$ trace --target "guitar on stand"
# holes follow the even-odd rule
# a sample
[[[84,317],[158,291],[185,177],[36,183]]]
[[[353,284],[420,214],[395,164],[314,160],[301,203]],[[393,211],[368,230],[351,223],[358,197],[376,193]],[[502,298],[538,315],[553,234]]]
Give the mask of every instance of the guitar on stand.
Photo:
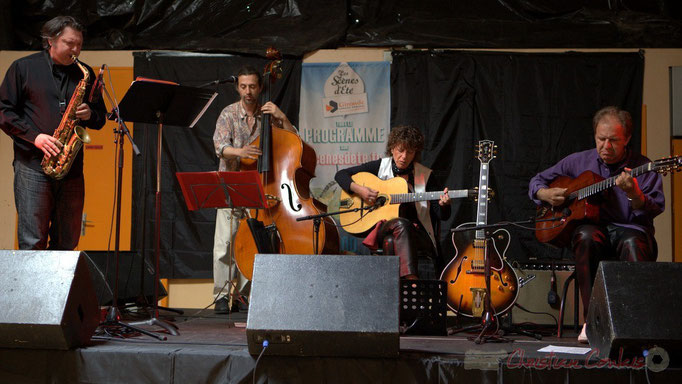
[[[478,159],[481,163],[480,167],[477,205],[476,222],[460,224],[452,234],[456,252],[455,256],[442,272],[440,279],[447,283],[447,305],[456,314],[474,318],[482,317],[486,311],[486,300],[490,303],[490,316],[497,316],[505,313],[512,307],[518,296],[518,279],[516,273],[505,261],[505,254],[510,244],[510,233],[505,229],[498,229],[488,234],[486,229],[477,229],[472,240],[470,235],[471,231],[465,232],[466,227],[487,226],[487,206],[491,192],[489,188],[489,163],[495,156],[494,141],[483,140],[478,143]],[[461,253],[457,247],[457,243],[468,244]],[[489,262],[489,277],[490,285],[487,284],[486,263]],[[468,234],[462,241],[455,241],[458,236]]]
[[[458,232],[475,231],[475,236],[461,254],[455,245],[457,253],[454,258],[446,267],[440,277],[447,285],[447,306],[458,315],[480,318],[481,324],[448,331],[448,335],[459,332],[479,330],[479,335],[473,340],[478,344],[500,335],[498,331],[525,335],[540,340],[542,336],[528,331],[501,324],[497,317],[508,311],[516,301],[520,285],[516,273],[505,261],[505,254],[510,242],[509,232],[501,228],[490,233],[489,229],[501,224],[487,225],[487,203],[491,192],[488,186],[489,176],[489,162],[494,156],[495,150],[494,141],[483,140],[478,143],[478,158],[481,163],[479,178],[477,214],[476,222],[463,224],[452,230],[453,234],[453,243]]]
[[[536,237],[540,242],[552,244],[561,247],[567,246],[570,241],[570,237],[577,224],[583,221],[597,222],[599,218],[599,206],[592,198],[615,185],[616,176],[605,179],[590,171],[585,171],[574,179],[566,176],[558,177],[550,184],[549,188],[566,188],[564,205],[554,207],[543,205],[537,208]],[[682,166],[682,156],[676,156],[668,158],[663,158],[632,169],[629,174],[635,177],[651,171],[665,174],[680,170]],[[560,223],[554,221],[558,218],[562,218]]]

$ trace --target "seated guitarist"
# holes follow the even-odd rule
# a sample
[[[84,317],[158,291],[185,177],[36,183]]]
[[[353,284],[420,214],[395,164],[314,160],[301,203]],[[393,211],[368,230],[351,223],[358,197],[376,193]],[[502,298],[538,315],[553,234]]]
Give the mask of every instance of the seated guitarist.
[[[545,203],[555,206],[563,205],[566,188],[551,188],[547,186],[559,176],[578,177],[583,171],[591,171],[605,178],[616,176],[616,187],[608,191],[601,201],[598,223],[585,222],[577,226],[571,236],[571,245],[575,256],[577,280],[585,311],[589,308],[592,285],[596,275],[597,266],[601,260],[614,259],[625,261],[655,261],[657,257],[657,247],[654,235],[653,219],[664,210],[664,199],[661,176],[656,172],[648,172],[634,178],[628,173],[631,169],[651,161],[647,158],[630,150],[627,146],[631,137],[632,121],[630,114],[616,107],[610,106],[597,111],[593,119],[596,148],[572,154],[561,160],[555,165],[541,172],[531,179],[529,186],[529,196],[538,205]],[[578,340],[587,342],[584,325]]]
[[[447,220],[451,214],[450,199],[445,188],[444,193],[439,200],[400,204],[400,217],[391,219],[382,223],[373,230],[364,243],[370,248],[376,249],[378,244],[382,244],[386,236],[393,236],[394,252],[400,259],[400,277],[406,279],[418,279],[418,260],[417,250],[427,250],[434,263],[438,275],[443,266],[439,251],[438,234],[434,231],[438,226],[436,220]],[[366,172],[376,175],[383,180],[399,177],[406,179],[412,192],[421,192],[438,190],[430,169],[417,162],[424,145],[424,136],[415,126],[395,126],[389,134],[386,153],[388,157],[338,171],[335,176],[335,180],[346,192],[358,195],[369,205],[375,204],[379,191],[352,182],[352,176],[360,172]],[[367,244],[367,239],[377,239],[371,244]]]

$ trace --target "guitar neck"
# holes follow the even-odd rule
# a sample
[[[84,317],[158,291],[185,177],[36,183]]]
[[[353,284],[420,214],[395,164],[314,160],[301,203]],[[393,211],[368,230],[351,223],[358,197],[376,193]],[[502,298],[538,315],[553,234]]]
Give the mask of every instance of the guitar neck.
[[[618,175],[617,176],[613,176],[591,185],[580,189],[575,191],[570,194],[569,198],[576,199],[580,200],[591,196],[601,192],[614,186]],[[632,169],[629,173],[630,173],[632,177],[636,177],[640,175],[654,170],[654,164],[655,163],[651,162]]]
[[[487,207],[489,192],[488,184],[489,168],[489,163],[481,163],[480,167],[477,211],[476,218],[476,226],[487,225]],[[486,239],[485,230],[476,230],[475,239]]]
[[[390,204],[397,204],[413,202],[422,201],[438,200],[442,194],[442,190],[437,192],[406,193],[400,194],[391,194]],[[462,190],[458,190],[448,191],[448,195],[451,199],[458,198],[465,198],[469,196],[470,191],[466,189]]]

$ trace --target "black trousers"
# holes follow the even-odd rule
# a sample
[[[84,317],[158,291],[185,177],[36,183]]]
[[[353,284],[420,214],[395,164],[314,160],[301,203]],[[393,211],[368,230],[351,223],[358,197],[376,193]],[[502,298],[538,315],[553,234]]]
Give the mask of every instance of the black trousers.
[[[434,261],[434,266],[438,272],[439,266],[437,253],[431,240],[427,232],[423,229],[414,225],[411,221],[403,218],[396,218],[387,221],[381,226],[377,240],[379,245],[384,245],[389,238],[393,240],[393,250],[392,254],[399,256],[400,262],[400,278],[409,275],[414,275],[418,276],[418,257],[427,257]]]
[[[605,260],[638,261],[655,261],[657,257],[657,245],[655,239],[644,232],[633,229],[612,225],[603,226],[592,224],[584,224],[577,227],[573,233],[572,242],[576,266],[577,281],[582,299],[585,313],[586,314],[589,307],[591,292],[598,266],[600,261]]]

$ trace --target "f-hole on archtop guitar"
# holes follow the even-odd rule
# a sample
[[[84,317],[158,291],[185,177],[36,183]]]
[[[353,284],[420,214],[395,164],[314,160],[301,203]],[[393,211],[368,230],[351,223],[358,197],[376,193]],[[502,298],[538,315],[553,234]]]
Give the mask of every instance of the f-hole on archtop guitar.
[[[586,171],[574,179],[566,176],[558,177],[550,183],[549,188],[561,187],[567,189],[565,193],[565,202],[561,206],[553,207],[546,205],[539,206],[536,215],[536,238],[541,242],[563,247],[569,244],[571,235],[578,224],[583,221],[597,222],[599,218],[599,205],[592,199],[600,193],[614,186],[617,175],[606,179],[590,171]],[[682,166],[682,157],[674,156],[647,163],[632,169],[629,173],[634,177],[653,171],[664,174],[679,170]]]
[[[497,229],[488,236],[484,230],[453,232],[453,242],[456,251],[455,256],[445,268],[439,278],[447,283],[447,305],[456,314],[468,317],[482,317],[487,291],[485,277],[485,255],[490,259],[490,296],[491,312],[495,315],[501,315],[512,307],[518,297],[518,279],[515,272],[505,261],[505,254],[510,244],[510,233],[504,229]],[[481,140],[478,145],[478,158],[480,162],[479,185],[478,189],[476,222],[460,224],[458,227],[487,224],[487,205],[490,197],[489,180],[489,162],[494,157],[495,143],[489,140]],[[466,244],[462,252],[457,248],[457,244]]]

